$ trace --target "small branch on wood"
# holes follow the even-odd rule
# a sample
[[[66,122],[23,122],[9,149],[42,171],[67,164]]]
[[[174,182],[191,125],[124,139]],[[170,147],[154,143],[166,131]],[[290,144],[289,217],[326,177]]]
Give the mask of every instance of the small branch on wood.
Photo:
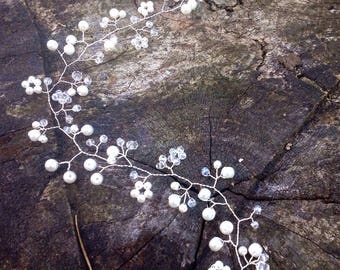
[[[87,252],[84,246],[81,236],[80,231],[78,226],[78,222],[77,215],[75,215],[74,218],[74,225],[76,230],[77,236],[78,241],[84,258],[86,262],[87,266],[89,270],[93,270],[92,269],[91,263],[88,257]]]

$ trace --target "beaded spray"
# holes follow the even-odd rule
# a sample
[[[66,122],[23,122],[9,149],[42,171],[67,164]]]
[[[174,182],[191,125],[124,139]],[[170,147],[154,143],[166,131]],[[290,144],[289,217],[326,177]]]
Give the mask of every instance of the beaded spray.
[[[170,149],[168,155],[160,155],[156,167],[161,173],[154,173],[137,166],[133,160],[128,156],[128,152],[138,149],[138,143],[134,141],[126,141],[120,137],[116,141],[116,145],[106,146],[106,156],[100,155],[100,151],[107,143],[109,138],[105,135],[100,135],[98,143],[92,138],[86,139],[86,145],[95,150],[90,152],[83,149],[78,140],[79,134],[90,138],[94,132],[92,125],[86,124],[80,127],[74,123],[74,119],[71,113],[81,112],[81,105],[72,105],[74,95],[87,96],[92,80],[90,76],[84,76],[79,70],[71,73],[72,80],[68,81],[65,77],[70,71],[70,67],[82,61],[93,61],[98,64],[103,63],[104,53],[116,52],[120,34],[130,30],[135,34],[130,43],[137,50],[148,48],[148,35],[155,38],[158,34],[158,30],[154,26],[152,19],[162,14],[178,11],[187,16],[199,6],[197,0],[174,0],[174,5],[170,8],[165,0],[158,12],[153,1],[141,2],[138,8],[138,15],[131,15],[128,20],[126,11],[113,8],[108,12],[110,17],[103,17],[99,24],[102,29],[114,28],[97,40],[90,42],[86,40],[85,35],[90,26],[84,19],[77,24],[81,34],[80,40],[74,35],[67,35],[65,46],[60,51],[58,42],[54,40],[48,40],[47,45],[48,50],[58,53],[64,65],[61,75],[53,81],[51,77],[39,78],[31,76],[21,84],[27,95],[40,94],[46,94],[49,107],[54,118],[55,126],[49,126],[48,120],[44,119],[32,123],[32,129],[28,133],[29,139],[34,142],[48,143],[47,131],[58,130],[74,143],[79,152],[68,161],[59,161],[49,158],[45,163],[45,169],[49,172],[54,172],[60,167],[66,164],[66,170],[62,177],[65,183],[71,184],[76,181],[77,175],[71,168],[72,163],[80,156],[87,156],[83,166],[86,171],[92,172],[90,180],[93,185],[101,185],[104,179],[103,174],[108,168],[125,168],[130,169],[130,179],[134,181],[134,187],[129,194],[141,204],[153,197],[152,184],[150,180],[154,178],[171,177],[177,180],[171,183],[170,188],[175,192],[168,197],[168,203],[171,208],[176,208],[183,214],[190,208],[196,207],[197,200],[189,194],[191,188],[198,187],[200,190],[197,196],[199,200],[208,203],[208,207],[202,211],[202,218],[207,221],[214,220],[217,207],[223,207],[229,210],[235,221],[226,220],[220,223],[219,228],[220,232],[224,237],[215,236],[209,242],[209,246],[212,251],[217,252],[226,244],[230,244],[235,253],[240,269],[244,269],[254,265],[257,270],[269,270],[268,256],[260,244],[252,243],[247,247],[240,244],[240,223],[247,222],[256,230],[259,226],[258,222],[254,220],[254,216],[261,213],[261,207],[256,205],[248,217],[242,218],[238,217],[225,196],[216,186],[219,179],[232,179],[236,173],[232,167],[222,167],[222,162],[218,160],[213,162],[214,173],[207,167],[202,168],[201,172],[202,176],[213,179],[213,185],[197,183],[176,173],[175,168],[186,158],[186,154],[182,146]],[[229,266],[218,260],[211,265],[209,270],[231,270]],[[102,45],[103,51],[98,51],[93,54],[88,50],[98,44]],[[60,85],[67,85],[67,91],[60,90]],[[74,54],[78,55],[74,60],[70,60]],[[213,193],[218,196],[212,197]]]

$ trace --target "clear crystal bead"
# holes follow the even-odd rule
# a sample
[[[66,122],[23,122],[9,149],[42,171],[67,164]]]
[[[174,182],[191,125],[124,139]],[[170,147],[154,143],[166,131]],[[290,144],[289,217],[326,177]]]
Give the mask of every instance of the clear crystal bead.
[[[131,171],[129,176],[132,181],[133,179],[133,181],[137,179],[138,177],[138,172],[136,170],[132,170],[134,171]]]
[[[53,93],[51,97],[53,101],[58,101],[58,94],[54,93],[54,95]]]
[[[269,255],[265,252],[264,252],[260,255],[259,259],[260,261],[265,262],[269,260]]]
[[[46,119],[42,119],[40,120],[40,124],[42,127],[46,127],[48,124],[48,120]]]
[[[136,150],[138,147],[138,143],[135,141],[128,141],[126,144],[127,148],[130,150]]]
[[[71,133],[71,128],[68,126],[64,126],[63,129],[66,133]]]
[[[72,124],[74,119],[73,118],[71,115],[67,115],[65,118],[65,122],[68,124]]]
[[[52,84],[52,79],[49,77],[45,77],[43,80],[44,84],[47,85],[47,86]]]
[[[270,270],[270,266],[266,263],[260,261],[260,262],[256,264],[256,270]]]
[[[117,145],[121,147],[124,146],[125,142],[124,139],[120,138],[119,137],[116,141]]]
[[[182,160],[186,159],[187,156],[186,153],[182,152],[184,153],[179,153],[178,156],[179,159]]]
[[[176,158],[174,159],[173,160],[173,164],[176,166],[180,165],[181,161],[180,163],[180,159]]]
[[[210,175],[210,171],[207,167],[203,167],[201,170],[201,174],[206,177]]]
[[[72,107],[72,111],[75,112],[80,112],[81,110],[81,106],[79,105],[75,105]]]
[[[196,206],[197,204],[196,200],[194,198],[190,198],[187,203],[188,207],[192,208]]]
[[[87,85],[91,85],[92,83],[92,78],[90,76],[86,76],[84,79],[84,83]]]
[[[147,29],[148,28],[152,28],[153,26],[153,22],[151,21],[147,21],[146,24]]]
[[[256,230],[259,228],[259,223],[256,221],[252,221],[251,223],[251,227]]]
[[[134,16],[131,16],[130,18],[130,22],[134,24],[138,22],[139,21],[138,17]]]
[[[90,146],[94,146],[95,145],[95,141],[93,139],[89,139],[87,140],[86,141],[86,145],[90,147]]]
[[[164,163],[166,163],[167,159],[168,158],[164,155],[160,155],[159,158],[159,162]]]
[[[159,169],[164,169],[166,165],[165,163],[160,162],[156,164],[156,168]]]
[[[108,137],[105,135],[101,135],[99,139],[101,143],[107,143],[108,141]]]
[[[71,73],[73,74],[71,75],[74,81],[81,81],[83,76],[81,72],[79,71],[75,71]]]
[[[154,37],[157,36],[158,36],[159,33],[157,29],[156,28],[152,28],[150,31],[150,35]]]
[[[262,211],[262,210],[261,206],[257,205],[253,208],[255,214],[260,215]]]

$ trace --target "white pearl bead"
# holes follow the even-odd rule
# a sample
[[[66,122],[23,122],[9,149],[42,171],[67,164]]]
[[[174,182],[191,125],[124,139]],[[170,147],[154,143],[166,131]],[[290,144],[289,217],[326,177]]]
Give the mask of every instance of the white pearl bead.
[[[56,51],[58,48],[58,42],[54,40],[48,40],[47,44],[47,48],[51,51]]]
[[[190,14],[192,10],[190,5],[188,4],[183,4],[181,7],[181,12],[185,15],[186,15]]]
[[[23,81],[22,81],[21,85],[24,89],[25,88],[29,87],[29,82],[25,80]]]
[[[108,156],[117,157],[119,155],[120,151],[118,147],[116,146],[109,146],[106,151],[106,152]]]
[[[39,142],[44,144],[48,142],[48,139],[46,135],[41,135],[38,140],[39,140]]]
[[[230,267],[226,265],[226,266],[223,267],[222,270],[231,270],[231,268]]]
[[[149,182],[145,182],[143,185],[144,189],[146,190],[150,190],[152,188],[152,184]]]
[[[199,199],[203,201],[207,201],[209,200],[211,195],[211,191],[210,190],[206,188],[202,188],[199,193],[198,196]]]
[[[71,184],[75,182],[77,178],[77,176],[75,172],[69,170],[65,172],[63,176],[63,179],[65,183]]]
[[[143,182],[142,181],[138,181],[135,183],[135,187],[137,190],[141,190],[143,187]]]
[[[33,89],[34,93],[38,94],[42,93],[42,87],[37,85],[36,86],[35,85]]]
[[[146,198],[143,194],[139,194],[137,197],[137,201],[140,203],[144,203],[146,199]]]
[[[250,255],[257,258],[258,257],[262,254],[263,250],[262,246],[260,244],[256,243],[252,243],[249,247],[248,250]]]
[[[197,4],[196,0],[189,0],[187,4],[190,6],[191,10],[193,10],[197,8],[198,2]]]
[[[70,87],[67,91],[67,94],[72,97],[73,96],[77,93],[75,89],[71,87],[71,89]]]
[[[119,12],[119,16],[120,18],[124,18],[128,15],[127,14],[125,10],[120,10]]]
[[[235,174],[235,170],[231,167],[223,167],[221,171],[221,177],[224,179],[228,179],[233,178]]]
[[[109,156],[106,161],[107,161],[108,164],[112,165],[116,163],[116,157],[112,156]]]
[[[33,82],[35,86],[41,86],[42,82],[40,79],[35,79],[34,82]]]
[[[224,265],[222,261],[218,260],[214,263],[214,266],[218,268],[222,268]]]
[[[87,96],[89,91],[87,86],[85,85],[81,85],[77,87],[77,92],[79,96]]]
[[[222,162],[220,160],[216,160],[215,162],[214,160],[213,167],[216,169],[218,169],[222,167]]]
[[[68,55],[73,55],[75,52],[75,48],[72,44],[68,44],[64,46],[64,53]]]
[[[170,188],[173,190],[178,191],[180,188],[180,183],[175,181],[171,183]]]
[[[104,45],[104,50],[107,52],[113,51],[116,49],[115,45],[116,47],[116,43],[114,41],[110,40],[105,40]]]
[[[246,247],[244,246],[240,246],[238,249],[238,251],[239,255],[244,256],[248,253],[248,251]]]
[[[54,172],[58,169],[59,165],[58,161],[54,159],[48,159],[45,163],[45,169],[49,172]]]
[[[103,181],[103,175],[99,173],[94,173],[93,175],[92,173],[90,180],[93,185],[101,185]]]
[[[81,133],[86,136],[90,136],[94,133],[94,129],[91,125],[88,124],[84,125],[81,129]]]
[[[229,221],[224,221],[220,224],[219,228],[222,234],[229,235],[233,232],[234,227],[233,223],[232,223]]]
[[[220,250],[223,246],[223,244],[224,244],[222,239],[218,237],[216,237],[212,238],[209,242],[209,247],[212,251],[216,252]]]
[[[97,163],[94,159],[90,158],[89,158],[85,160],[83,165],[86,170],[89,171],[94,171],[97,167]]]
[[[147,199],[151,199],[153,196],[153,192],[150,190],[145,190],[144,194]]]
[[[202,216],[204,220],[208,221],[212,221],[215,218],[216,214],[216,210],[215,212],[214,208],[205,208],[202,212]]]
[[[180,204],[179,207],[180,208],[178,208],[181,213],[184,213],[188,211],[188,206],[187,205],[183,203],[184,204]]]
[[[34,91],[35,90],[31,87],[27,87],[25,90],[25,93],[28,95],[33,95]]]
[[[132,189],[130,192],[130,196],[133,198],[138,198],[136,197],[140,194],[139,190],[135,189]]]
[[[168,202],[170,207],[173,208],[178,208],[181,202],[181,196],[180,196],[176,194],[171,194],[168,198]]]
[[[39,121],[36,121],[32,122],[32,128],[37,129],[41,128],[40,127],[40,122]]]
[[[77,42],[77,38],[73,35],[68,35],[66,38],[66,43],[73,45],[75,45]]]
[[[79,129],[78,125],[71,125],[70,130],[72,133],[76,133],[80,130]]]
[[[28,136],[30,140],[34,142],[38,141],[38,140],[41,135],[40,131],[35,129],[34,130],[30,130],[28,133]]]
[[[109,15],[114,19],[118,19],[119,17],[119,13],[120,13],[118,9],[114,8],[113,8],[109,11]]]
[[[79,30],[83,32],[89,29],[89,24],[85,21],[83,20],[79,22],[78,25]]]

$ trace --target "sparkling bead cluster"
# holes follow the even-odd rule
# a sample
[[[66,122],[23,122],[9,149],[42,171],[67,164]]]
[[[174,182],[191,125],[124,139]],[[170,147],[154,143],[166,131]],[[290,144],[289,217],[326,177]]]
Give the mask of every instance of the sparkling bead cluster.
[[[32,127],[33,129],[28,132],[28,136],[31,141],[36,142],[38,141],[43,144],[48,142],[48,139],[46,135],[45,136],[46,131],[46,127],[48,124],[48,120],[44,119],[39,120],[41,121],[36,121],[32,122]]]
[[[34,76],[29,76],[27,80],[22,81],[21,86],[24,88],[27,95],[33,95],[34,93],[39,94],[41,94],[43,90],[41,84],[42,86],[42,82],[41,79],[37,78]]]
[[[138,50],[149,48],[150,37],[156,37],[159,32],[152,20],[155,16],[168,12],[178,10],[183,14],[187,15],[197,8],[199,0],[174,0],[178,4],[171,8],[167,9],[164,4],[161,11],[157,12],[156,7],[152,1],[141,1],[136,14],[128,15],[126,11],[115,8],[110,9],[108,17],[102,17],[98,25],[104,30],[113,26],[113,30],[94,42],[90,43],[85,39],[85,32],[89,31],[90,25],[87,21],[83,20],[78,23],[78,28],[81,33],[80,38],[73,34],[67,35],[62,46],[54,39],[49,39],[46,45],[48,50],[59,54],[65,65],[64,70],[54,84],[52,78],[46,77],[42,79],[32,76],[20,83],[27,95],[45,93],[48,98],[48,104],[55,119],[56,125],[48,127],[48,121],[44,119],[32,122],[32,128],[28,133],[29,139],[34,142],[47,143],[48,139],[46,133],[50,130],[59,130],[74,143],[79,152],[66,161],[58,161],[54,159],[48,159],[45,163],[45,169],[49,172],[54,172],[65,165],[67,166],[62,178],[66,184],[76,183],[77,173],[71,169],[72,163],[80,156],[85,156],[83,164],[84,170],[91,173],[89,180],[95,186],[103,184],[105,170],[116,167],[130,169],[129,179],[134,183],[129,195],[140,203],[144,203],[153,197],[151,178],[170,177],[176,179],[169,184],[172,191],[168,198],[169,206],[183,213],[194,207],[201,201],[208,206],[200,213],[205,221],[211,221],[215,219],[217,206],[223,206],[230,210],[236,220],[224,220],[219,225],[219,232],[228,238],[224,240],[218,236],[213,237],[209,242],[210,249],[215,252],[220,251],[225,244],[232,244],[235,248],[240,267],[244,269],[254,264],[257,270],[269,270],[268,255],[260,244],[254,242],[248,247],[239,245],[238,241],[233,243],[233,238],[239,239],[240,222],[250,222],[250,226],[255,230],[259,228],[259,223],[254,219],[254,215],[259,215],[262,210],[260,206],[255,206],[250,216],[242,219],[238,218],[222,193],[216,189],[217,181],[223,179],[232,179],[235,175],[235,170],[228,166],[222,166],[222,162],[218,160],[214,161],[212,171],[207,167],[201,168],[201,174],[205,180],[204,184],[194,182],[185,177],[178,175],[174,170],[188,157],[182,146],[170,148],[168,154],[163,154],[158,157],[156,169],[162,172],[155,173],[139,167],[135,163],[128,155],[132,150],[136,150],[139,146],[137,142],[132,140],[126,141],[121,138],[116,139],[115,144],[109,144],[109,137],[103,134],[97,137],[93,137],[95,130],[91,124],[78,125],[74,123],[73,113],[79,113],[82,109],[79,104],[72,104],[77,97],[83,97],[89,95],[92,78],[77,70],[68,70],[71,66],[82,61],[95,61],[98,65],[104,61],[105,53],[116,52],[126,40],[126,36],[119,35],[126,30],[133,33],[132,38],[126,42]],[[209,270],[230,270],[230,267],[219,260],[210,266]],[[197,198],[189,193],[194,186],[199,189]],[[83,146],[78,140],[79,136],[87,137]],[[87,49],[92,47],[97,49],[93,52]],[[71,60],[72,55],[76,55],[76,60]],[[70,75],[71,78],[69,82],[65,77]],[[66,124],[62,124],[61,115]],[[217,201],[219,197],[223,201]]]

